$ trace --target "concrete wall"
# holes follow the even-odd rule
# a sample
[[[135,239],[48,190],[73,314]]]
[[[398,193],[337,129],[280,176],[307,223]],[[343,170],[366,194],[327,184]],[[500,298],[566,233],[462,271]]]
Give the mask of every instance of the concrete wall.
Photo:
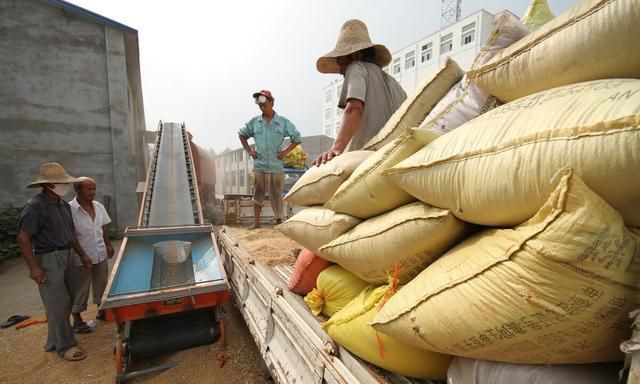
[[[137,37],[48,4],[41,0],[5,0],[0,2],[0,100],[0,171],[3,179],[3,187],[0,191],[0,205],[22,206],[39,189],[27,189],[25,185],[37,177],[40,164],[49,161],[58,161],[74,176],[86,175],[97,180],[99,190],[95,200],[107,203],[113,222],[112,229],[121,232],[126,226],[135,224],[138,209],[135,190],[138,181],[145,180],[146,159],[142,136],[145,129],[138,54]]]

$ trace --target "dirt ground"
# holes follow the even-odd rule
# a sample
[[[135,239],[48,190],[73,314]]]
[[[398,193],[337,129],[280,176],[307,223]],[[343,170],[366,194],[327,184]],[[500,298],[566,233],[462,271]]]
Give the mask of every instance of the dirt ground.
[[[245,227],[238,226],[228,227],[231,231],[234,238],[240,242],[245,249],[247,249],[253,258],[269,266],[280,265],[294,265],[297,255],[302,247],[292,240],[270,226],[265,226],[255,229],[249,229]]]
[[[114,323],[98,322],[92,333],[76,336],[80,346],[87,351],[89,357],[79,362],[67,362],[54,353],[42,352],[47,332],[47,324],[38,324],[19,330],[12,327],[0,330],[0,349],[3,353],[3,361],[0,365],[0,383],[23,383],[27,384],[56,383],[115,383],[115,371],[113,351],[115,336]],[[240,313],[232,301],[226,304],[225,328],[227,333],[227,349],[221,351],[218,343],[178,352],[158,359],[136,362],[135,368],[140,369],[157,364],[177,362],[176,366],[166,371],[131,380],[135,383],[163,384],[168,383],[207,383],[216,382],[230,384],[269,383],[260,375],[261,357]],[[44,318],[45,314],[35,283],[28,278],[28,270],[22,259],[15,259],[0,264],[0,322],[13,314],[26,314],[34,318]],[[88,311],[83,314],[86,322],[95,318],[96,306],[90,303]],[[221,368],[216,358],[221,352],[230,357]],[[119,241],[113,245],[119,246]]]

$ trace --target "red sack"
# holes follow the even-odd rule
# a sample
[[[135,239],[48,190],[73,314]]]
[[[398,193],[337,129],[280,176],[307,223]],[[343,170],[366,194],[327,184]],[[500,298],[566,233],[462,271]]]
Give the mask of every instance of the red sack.
[[[288,287],[290,291],[300,294],[305,295],[315,288],[318,275],[333,263],[323,259],[306,249],[303,249],[298,256],[294,268],[294,270],[289,282]]]

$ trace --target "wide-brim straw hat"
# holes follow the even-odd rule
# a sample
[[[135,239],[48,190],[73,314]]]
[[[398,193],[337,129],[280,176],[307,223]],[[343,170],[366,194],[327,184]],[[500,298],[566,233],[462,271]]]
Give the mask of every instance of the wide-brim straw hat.
[[[372,43],[366,26],[361,20],[353,19],[345,22],[342,27],[335,47],[332,51],[324,55],[317,60],[316,66],[319,72],[324,73],[340,73],[340,68],[336,62],[337,57],[345,56],[363,49],[373,47],[375,52],[374,63],[382,67],[388,65],[391,61],[392,57],[390,52],[384,45]]]
[[[42,184],[64,184],[75,183],[81,181],[81,180],[75,177],[69,175],[63,167],[59,163],[55,162],[49,162],[41,165],[40,169],[40,173],[39,178],[32,182],[27,185],[28,188],[34,188],[39,186]]]

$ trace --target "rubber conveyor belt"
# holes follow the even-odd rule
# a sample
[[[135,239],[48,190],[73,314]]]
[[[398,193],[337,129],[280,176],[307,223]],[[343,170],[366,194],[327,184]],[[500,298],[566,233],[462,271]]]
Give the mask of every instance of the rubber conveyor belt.
[[[166,123],[163,127],[157,154],[157,161],[152,189],[153,193],[149,211],[148,226],[164,226],[194,224],[194,213],[196,209],[194,205],[193,193],[191,192],[192,182],[188,172],[187,155],[185,149],[187,145],[182,127],[174,123]]]

